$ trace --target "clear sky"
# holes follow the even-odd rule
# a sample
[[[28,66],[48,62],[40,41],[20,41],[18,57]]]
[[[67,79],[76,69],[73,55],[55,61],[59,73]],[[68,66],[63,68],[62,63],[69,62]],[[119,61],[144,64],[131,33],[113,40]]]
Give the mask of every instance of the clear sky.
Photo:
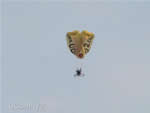
[[[150,113],[150,50],[150,3],[120,3],[116,2],[112,3],[96,2],[91,3],[87,2],[80,3],[76,2],[65,3],[61,2],[6,2],[3,6],[2,18],[3,26],[2,30],[3,34],[3,63],[2,67],[3,73],[3,113],[37,113],[37,109],[30,109],[32,110],[23,109],[24,106],[29,104],[33,106],[44,105],[44,108],[40,109],[42,113],[46,112],[47,113]],[[95,38],[91,50],[84,60],[80,60],[70,53],[66,43],[66,33],[74,30],[87,30],[95,34]],[[86,76],[82,78],[74,78],[75,69],[81,65]],[[14,110],[10,105],[17,106]]]

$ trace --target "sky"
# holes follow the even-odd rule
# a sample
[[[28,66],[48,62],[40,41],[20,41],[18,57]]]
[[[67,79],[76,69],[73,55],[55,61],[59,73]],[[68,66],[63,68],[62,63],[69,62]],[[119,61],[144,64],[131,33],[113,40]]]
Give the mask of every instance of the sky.
[[[150,113],[150,88],[149,90],[150,82],[150,51],[149,53],[150,45],[150,17],[149,13],[150,9],[150,3],[146,3],[126,2],[127,3],[113,2],[109,3],[105,2],[36,2],[7,2],[3,3],[2,18],[2,56],[2,103],[3,113],[35,113],[39,112],[46,113],[113,113]],[[87,30],[95,34],[95,38],[92,47],[90,51],[83,60],[78,59],[71,53],[67,47],[66,38],[66,33],[74,30]],[[82,67],[85,77],[78,78],[74,78],[75,70],[82,65]],[[30,109],[26,107],[30,105]]]

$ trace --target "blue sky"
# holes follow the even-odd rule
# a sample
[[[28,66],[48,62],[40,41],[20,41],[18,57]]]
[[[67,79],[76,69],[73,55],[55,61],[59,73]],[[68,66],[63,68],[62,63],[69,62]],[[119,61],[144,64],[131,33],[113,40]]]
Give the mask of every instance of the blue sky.
[[[2,52],[4,56],[2,68],[3,72],[3,108],[4,113],[13,113],[20,112],[25,113],[29,112],[36,113],[36,109],[30,111],[18,109],[13,110],[9,108],[10,104],[12,105],[16,104],[21,106],[29,104],[35,106],[43,103],[46,107],[46,110],[41,112],[66,113],[89,113],[93,112],[98,113],[149,113],[150,97],[149,83],[150,77],[150,51],[149,53],[150,45],[150,17],[149,13],[150,9],[150,4],[146,3],[125,3],[113,2],[115,3],[95,2],[91,3],[87,2],[80,3],[76,2],[65,3],[61,2],[6,2],[3,6],[3,26],[2,30],[3,34],[3,45]],[[90,53],[82,60],[77,59],[74,55],[72,55],[67,47],[65,35],[66,33],[74,30],[87,30],[95,34],[95,38]],[[83,78],[74,78],[73,75],[77,67],[81,66],[81,65],[86,76]]]

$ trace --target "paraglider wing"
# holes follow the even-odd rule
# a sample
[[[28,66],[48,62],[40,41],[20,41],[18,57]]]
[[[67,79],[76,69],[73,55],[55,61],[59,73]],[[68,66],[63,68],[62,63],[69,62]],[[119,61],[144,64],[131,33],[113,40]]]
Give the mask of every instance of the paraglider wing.
[[[79,58],[82,59],[80,58],[84,58],[85,54],[87,54],[89,51],[91,47],[93,39],[94,39],[94,34],[87,31],[82,31],[81,33],[78,31],[74,31],[72,32],[68,32],[66,36],[67,42],[67,44],[71,52]]]

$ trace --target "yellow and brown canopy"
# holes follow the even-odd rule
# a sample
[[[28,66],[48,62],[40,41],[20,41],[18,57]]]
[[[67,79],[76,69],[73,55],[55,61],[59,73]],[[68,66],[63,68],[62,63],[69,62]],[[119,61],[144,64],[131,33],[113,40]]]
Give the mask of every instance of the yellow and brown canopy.
[[[90,49],[94,38],[94,34],[90,32],[84,30],[81,32],[80,32],[76,30],[72,32],[68,32],[66,36],[68,37],[66,37],[67,41],[67,44],[71,52],[79,58],[81,59],[84,58],[85,54],[86,54],[88,53]]]

